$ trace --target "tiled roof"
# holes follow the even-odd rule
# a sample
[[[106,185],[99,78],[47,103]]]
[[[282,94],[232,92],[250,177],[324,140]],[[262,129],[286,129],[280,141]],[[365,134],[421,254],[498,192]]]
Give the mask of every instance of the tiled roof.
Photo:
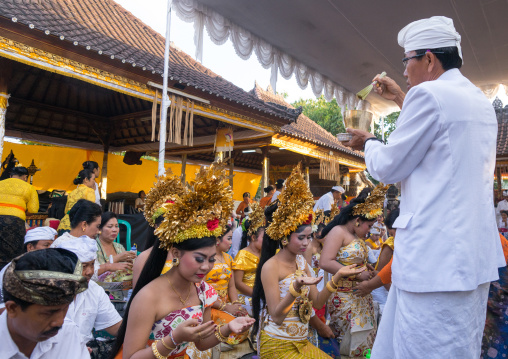
[[[363,158],[363,153],[359,151],[355,151],[345,146],[333,135],[318,124],[303,114],[300,114],[296,122],[281,127],[281,132],[302,139],[312,142],[318,145],[324,146]],[[294,109],[292,105],[286,102],[284,98],[280,95],[274,93],[270,85],[265,92],[256,82],[254,89],[250,91],[258,98],[269,103],[275,103],[279,105]]]
[[[62,41],[82,47],[113,59],[153,73],[162,74],[164,70],[164,56],[165,38],[159,34],[118,4],[111,0],[1,0],[0,5],[0,16],[42,31],[47,35],[59,37]],[[270,115],[294,121],[299,113],[267,104],[211,71],[180,50],[172,47],[170,55],[169,75],[170,79],[215,95],[258,110]]]

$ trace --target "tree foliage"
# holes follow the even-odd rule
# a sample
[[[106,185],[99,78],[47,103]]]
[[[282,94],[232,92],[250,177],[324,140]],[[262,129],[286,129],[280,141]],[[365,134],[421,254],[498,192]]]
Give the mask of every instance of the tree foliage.
[[[305,115],[317,123],[322,127],[334,135],[345,132],[341,110],[335,98],[328,103],[322,94],[318,99],[306,99],[308,100],[301,99],[293,103],[292,106],[296,107],[302,106],[304,115]]]
[[[394,112],[384,118],[384,137],[385,141],[387,141],[391,133],[395,130],[396,126],[396,123],[400,113],[400,111],[398,112]],[[382,137],[382,131],[381,120],[374,124],[374,134],[377,138],[381,139]]]

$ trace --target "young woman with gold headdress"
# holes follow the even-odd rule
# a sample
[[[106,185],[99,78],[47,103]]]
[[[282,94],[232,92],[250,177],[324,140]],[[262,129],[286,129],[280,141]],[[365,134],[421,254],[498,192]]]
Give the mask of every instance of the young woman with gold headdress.
[[[240,250],[235,258],[233,265],[233,269],[236,287],[238,291],[239,300],[243,307],[252,317],[252,295],[258,263],[260,258],[264,231],[265,218],[264,213],[264,208],[257,204],[253,204],[252,209],[254,210],[249,215],[248,219],[242,224],[244,228]]]
[[[224,325],[216,325],[211,319],[211,306],[218,299],[215,290],[203,280],[212,267],[215,260],[217,238],[223,234],[226,223],[233,206],[231,189],[227,184],[224,166],[213,164],[208,169],[202,168],[181,196],[175,195],[173,200],[165,203],[164,219],[156,231],[158,238],[142,271],[127,307],[127,311],[117,337],[117,342],[114,351],[117,358],[131,359],[138,358],[200,358],[203,354],[199,350],[206,350],[229,340],[229,335],[246,331],[253,324],[253,319],[246,317],[239,317]],[[161,275],[169,250],[172,254],[174,266],[166,273]]]
[[[313,198],[298,166],[286,181],[286,185],[278,198],[280,202],[274,212],[275,205],[268,207],[265,212],[270,223],[266,230],[263,242],[261,258],[259,263],[253,295],[253,313],[256,320],[253,329],[254,334],[259,330],[258,349],[262,359],[279,358],[283,355],[285,359],[304,358],[331,358],[307,340],[309,319],[312,315],[312,304],[320,308],[336,289],[336,283],[344,276],[359,274],[363,269],[356,269],[356,264],[341,268],[326,285],[324,291],[318,292],[314,286],[323,278],[313,278],[310,268],[302,255],[308,247],[312,234],[311,222],[312,220]],[[281,243],[283,247],[277,252]],[[273,219],[269,220],[273,212]]]
[[[365,268],[367,262],[369,249],[365,243],[366,237],[381,211],[386,191],[388,187],[381,184],[374,189],[371,194],[366,197],[367,192],[352,200],[348,206],[342,208],[341,212],[326,226],[322,233],[327,239],[321,252],[320,267],[326,271],[332,273],[348,265],[357,264]],[[353,293],[352,288],[359,282],[369,279],[369,272],[364,270],[361,274],[342,279],[338,283],[338,290],[328,303],[328,312],[330,316],[330,325],[336,337],[340,342],[340,351],[343,356],[356,358],[364,358],[364,351],[372,347],[376,335],[377,325],[375,320],[372,296],[358,297]]]

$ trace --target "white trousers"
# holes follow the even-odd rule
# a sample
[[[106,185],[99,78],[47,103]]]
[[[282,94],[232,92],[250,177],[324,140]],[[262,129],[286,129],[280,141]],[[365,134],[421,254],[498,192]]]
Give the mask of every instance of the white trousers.
[[[485,325],[488,294],[490,283],[483,283],[475,290],[471,291],[439,292],[417,293],[400,290],[392,284],[378,330],[372,353],[372,359],[475,359],[480,357],[482,337]]]

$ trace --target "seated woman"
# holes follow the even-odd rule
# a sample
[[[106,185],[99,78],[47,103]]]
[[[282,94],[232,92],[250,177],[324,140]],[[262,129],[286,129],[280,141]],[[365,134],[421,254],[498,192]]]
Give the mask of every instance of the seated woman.
[[[226,253],[231,245],[232,230],[230,226],[226,225],[225,233],[217,240],[215,262],[212,268],[205,278],[205,282],[214,288],[218,295],[218,300],[212,305],[211,316],[212,320],[218,325],[225,324],[239,316],[246,316],[247,313],[238,300],[238,296],[235,284],[235,280],[232,274],[233,260],[231,256]],[[226,349],[233,349],[235,357],[240,357],[253,351],[246,342],[245,345],[235,345],[233,348],[229,347]],[[248,336],[248,331],[239,335],[233,336],[235,344],[241,344]],[[229,355],[234,354],[228,352]]]
[[[258,351],[262,359],[283,358],[331,358],[307,340],[309,320],[312,315],[312,304],[321,308],[336,289],[336,285],[342,277],[360,273],[363,269],[355,269],[353,265],[341,268],[326,285],[326,289],[319,293],[314,286],[323,278],[314,278],[308,265],[302,255],[306,250],[310,242],[312,234],[312,212],[314,201],[311,193],[298,166],[286,181],[286,186],[278,197],[280,201],[273,215],[273,219],[267,228],[263,240],[261,259],[258,268],[253,295],[253,312],[256,322],[253,328],[253,334],[259,331],[258,342]],[[267,207],[267,218],[275,206]],[[277,253],[280,243],[283,247]]]
[[[69,232],[72,228],[69,216],[69,212],[71,209],[79,200],[84,199],[95,203],[96,196],[95,193],[95,176],[92,171],[84,169],[79,172],[77,176],[72,182],[78,187],[70,192],[68,196],[67,201],[65,208],[65,215],[60,222],[57,230],[59,235],[61,235],[66,232]]]
[[[117,358],[129,359],[178,358],[201,358],[204,351],[228,340],[229,335],[245,332],[252,325],[253,320],[247,317],[239,317],[223,325],[216,325],[211,319],[211,307],[218,297],[214,289],[203,280],[213,266],[215,260],[217,238],[224,233],[226,223],[233,206],[232,195],[224,167],[213,164],[207,169],[202,168],[195,178],[193,189],[174,197],[174,201],[165,203],[164,219],[156,232],[158,238],[142,271],[127,307],[127,312],[118,334],[114,352]],[[167,273],[160,275],[167,258],[168,251],[172,252],[173,266]]]
[[[240,249],[233,264],[233,270],[236,287],[239,293],[238,295],[239,301],[250,316],[252,316],[252,295],[258,263],[261,254],[262,242],[264,234],[264,226],[265,222],[264,209],[261,205],[253,204],[253,211],[243,224],[244,229],[241,242]]]
[[[131,269],[133,261],[136,257],[136,253],[130,251],[126,251],[122,244],[114,242],[119,232],[119,228],[117,216],[114,212],[106,212],[101,215],[100,233],[97,239],[97,260],[100,265],[100,272],[101,274],[107,271],[113,272],[116,271],[121,270],[125,271]],[[110,257],[114,260],[111,264]]]
[[[366,191],[358,197],[352,200],[350,204],[342,209],[339,215],[334,218],[323,230],[322,235],[327,237],[321,254],[320,267],[326,271],[332,273],[348,265],[358,264],[365,268],[367,263],[369,250],[365,243],[365,239],[375,221],[377,216],[382,210],[383,201],[387,186],[378,185],[370,195]],[[348,357],[363,358],[365,349],[372,349],[377,329],[372,296],[370,294],[364,297],[357,297],[352,289],[358,282],[368,281],[370,273],[366,271],[357,276],[353,276],[339,282],[339,289],[328,303],[328,312],[331,318],[330,324],[335,336],[340,342],[340,353]]]

